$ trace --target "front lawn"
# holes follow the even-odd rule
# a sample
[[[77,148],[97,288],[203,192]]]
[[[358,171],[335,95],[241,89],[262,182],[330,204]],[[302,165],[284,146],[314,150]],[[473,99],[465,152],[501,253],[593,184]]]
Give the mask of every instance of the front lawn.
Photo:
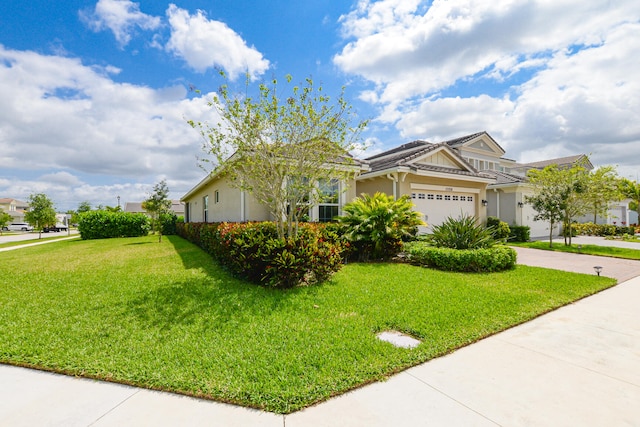
[[[535,242],[517,243],[509,243],[509,245],[528,248],[574,253],[618,258],[636,260],[640,260],[640,250],[615,247],[592,245],[580,245],[574,244],[571,246],[567,246],[562,243],[554,242],[551,248],[548,241],[533,241]]]
[[[171,235],[158,244],[156,236],[138,238],[58,242],[1,253],[0,274],[3,280],[0,296],[0,361],[225,401],[282,413],[291,412],[441,355],[560,306],[613,285],[614,279],[521,266],[507,272],[488,274],[447,273],[403,264],[349,264],[324,285],[281,290],[262,288],[234,279],[219,269],[203,251],[180,238]],[[375,332],[390,329],[404,331],[424,341],[415,349],[401,349],[376,339]]]

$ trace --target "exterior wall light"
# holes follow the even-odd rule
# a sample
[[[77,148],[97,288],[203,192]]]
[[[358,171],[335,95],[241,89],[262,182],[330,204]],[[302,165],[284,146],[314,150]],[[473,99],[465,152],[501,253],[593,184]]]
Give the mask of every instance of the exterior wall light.
[[[488,201],[484,199],[481,200],[482,206],[486,207],[488,205]]]
[[[523,202],[518,202],[517,204],[519,208],[523,208],[524,204]]]

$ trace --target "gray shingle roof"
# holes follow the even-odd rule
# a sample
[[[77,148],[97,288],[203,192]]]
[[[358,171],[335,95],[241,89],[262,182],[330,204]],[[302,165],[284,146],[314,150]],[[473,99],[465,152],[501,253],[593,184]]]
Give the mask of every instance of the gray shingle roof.
[[[583,154],[579,154],[577,155],[567,156],[559,158],[527,163],[519,165],[519,167],[531,168],[542,169],[548,166],[554,165],[563,166],[570,166],[580,161],[587,156]],[[589,161],[586,166],[592,166]]]
[[[509,173],[498,171],[490,170],[486,170],[482,172],[496,179],[495,184],[499,185],[502,184],[512,184],[525,183],[528,181],[526,177]]]

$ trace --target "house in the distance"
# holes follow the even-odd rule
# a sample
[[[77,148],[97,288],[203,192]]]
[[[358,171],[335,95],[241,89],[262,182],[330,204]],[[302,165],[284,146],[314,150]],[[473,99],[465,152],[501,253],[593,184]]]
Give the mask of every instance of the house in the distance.
[[[20,222],[24,222],[24,216],[30,205],[26,202],[11,198],[0,198],[0,207],[5,213],[9,214],[12,218],[11,222],[19,223]]]
[[[124,212],[137,213],[142,213],[148,216],[148,212],[142,208],[142,202],[125,202]],[[171,200],[172,204],[170,210],[172,212],[177,216],[184,216],[185,212],[185,208],[183,203],[179,200]]]

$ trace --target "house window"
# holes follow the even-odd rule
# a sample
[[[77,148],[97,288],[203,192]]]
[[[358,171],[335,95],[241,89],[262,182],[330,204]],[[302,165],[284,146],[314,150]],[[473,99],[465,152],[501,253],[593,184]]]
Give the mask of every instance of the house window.
[[[434,199],[434,195],[432,194],[427,194],[427,198],[428,200],[432,200]]]
[[[204,222],[208,222],[208,195],[207,195],[203,197],[203,218]]]
[[[418,199],[420,199],[424,200],[425,198],[425,194],[423,193],[418,193]]]
[[[215,190],[214,195],[214,203],[219,203],[219,191],[217,190]]]
[[[320,195],[320,203],[318,207],[318,222],[327,222],[332,221],[335,217],[339,215],[339,202],[340,184],[338,180],[333,179],[331,180],[320,180],[318,183]]]
[[[190,222],[190,202],[186,202],[185,205],[185,222]]]
[[[445,195],[444,198],[445,201],[451,201],[451,196],[449,195]]]

